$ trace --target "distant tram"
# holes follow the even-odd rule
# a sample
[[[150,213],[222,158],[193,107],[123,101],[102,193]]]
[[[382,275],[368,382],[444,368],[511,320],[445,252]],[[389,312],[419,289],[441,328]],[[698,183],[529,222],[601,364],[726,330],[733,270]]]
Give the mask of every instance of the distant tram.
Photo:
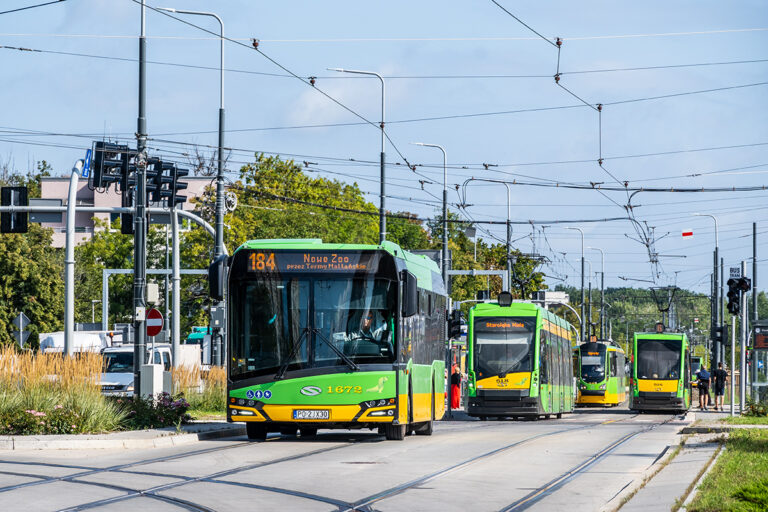
[[[625,368],[625,354],[621,348],[607,341],[589,341],[574,348],[574,369],[577,375],[578,383],[577,387],[578,393],[576,403],[581,406],[590,405],[619,406],[626,400],[627,378]]]
[[[468,414],[483,420],[489,417],[549,417],[553,415],[559,417],[574,410],[573,369],[571,362],[570,325],[567,321],[532,303],[512,303],[510,294],[502,292],[498,304],[488,303],[477,304],[469,310],[467,343],[468,349]]]
[[[689,342],[685,333],[663,332],[663,326],[657,333],[635,333],[633,341],[633,356],[632,373],[630,381],[630,409],[642,411],[649,410],[657,410],[682,412],[689,410],[691,403],[691,359]]]

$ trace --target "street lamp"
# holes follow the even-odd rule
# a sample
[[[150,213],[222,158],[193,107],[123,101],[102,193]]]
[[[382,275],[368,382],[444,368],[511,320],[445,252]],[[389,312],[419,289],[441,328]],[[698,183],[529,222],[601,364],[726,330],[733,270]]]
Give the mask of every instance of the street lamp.
[[[579,231],[581,235],[581,315],[584,319],[584,304],[585,300],[584,287],[584,272],[585,268],[584,249],[584,234],[582,229],[577,227],[566,227],[566,229]],[[584,322],[582,322],[581,329],[581,336],[582,340],[585,340],[584,333]]]
[[[380,121],[381,137],[380,168],[380,199],[379,222],[379,244],[383,243],[386,239],[385,195],[385,83],[383,77],[378,73],[369,71],[351,70],[340,68],[326,68],[330,71],[374,76],[378,77],[381,82],[381,89],[382,93],[381,104],[381,123]]]
[[[214,259],[226,253],[223,239],[224,233],[224,187],[223,164],[224,129],[225,120],[224,99],[224,28],[222,19],[216,13],[186,10],[171,8],[159,8],[159,10],[173,13],[213,17],[218,21],[220,28],[220,101],[218,123],[218,161],[215,212],[215,236]],[[225,359],[222,354],[225,344],[222,336],[216,336],[216,343],[217,347],[214,363],[219,367]],[[170,205],[172,209],[176,205]],[[219,303],[218,307],[223,306]]]
[[[447,157],[444,149],[441,145],[419,142],[413,143],[413,145],[436,148],[441,150],[443,154],[443,191],[442,210],[443,222],[442,245],[442,267],[443,280],[447,292],[448,288],[447,270],[448,266],[448,255],[447,204]]]
[[[605,262],[604,257],[604,253],[603,249],[594,247],[587,247],[587,249],[595,250],[600,251],[601,255],[601,292],[600,315],[600,331],[601,337],[605,338],[604,333],[605,328],[604,319],[604,264]]]
[[[716,340],[716,328],[722,325],[721,310],[721,306],[722,300],[718,275],[719,248],[718,233],[718,222],[716,216],[709,214],[693,213],[692,216],[703,216],[712,218],[715,225],[715,247],[714,251],[713,288],[713,305],[711,333],[711,339]],[[716,366],[720,359],[720,343],[716,341],[713,345],[713,349],[711,361]]]

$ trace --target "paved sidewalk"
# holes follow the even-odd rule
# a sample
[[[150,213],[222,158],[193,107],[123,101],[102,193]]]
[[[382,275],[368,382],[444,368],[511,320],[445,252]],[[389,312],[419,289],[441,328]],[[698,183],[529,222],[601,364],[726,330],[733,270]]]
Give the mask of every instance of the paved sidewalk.
[[[719,443],[713,441],[713,436],[693,436],[685,445],[679,454],[658,473],[621,508],[621,512],[635,512],[668,511],[677,503],[683,501],[688,492],[688,488],[697,480],[701,472],[709,463],[719,447]]]
[[[179,431],[174,427],[134,431],[124,431],[102,434],[18,436],[0,436],[0,453],[4,450],[54,450],[91,449],[142,449],[189,444],[203,440],[245,435],[245,426],[241,423],[211,422],[184,424]]]

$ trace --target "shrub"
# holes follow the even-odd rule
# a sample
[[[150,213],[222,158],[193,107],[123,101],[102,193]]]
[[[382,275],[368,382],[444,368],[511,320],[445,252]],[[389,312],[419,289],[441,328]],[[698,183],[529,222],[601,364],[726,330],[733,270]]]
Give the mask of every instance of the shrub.
[[[768,416],[768,401],[754,402],[756,401],[748,400],[746,401],[747,409],[745,415],[755,417],[764,417]]]
[[[162,392],[157,395],[156,399],[152,397],[135,397],[131,399],[117,399],[116,403],[123,408],[126,415],[123,424],[127,429],[139,429],[156,428],[177,425],[190,419],[186,413],[190,406],[181,394],[173,396],[166,392]]]

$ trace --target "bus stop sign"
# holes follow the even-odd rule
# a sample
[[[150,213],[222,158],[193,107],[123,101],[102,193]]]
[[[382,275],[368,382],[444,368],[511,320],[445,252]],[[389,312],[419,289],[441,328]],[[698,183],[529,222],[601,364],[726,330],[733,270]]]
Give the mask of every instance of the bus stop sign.
[[[157,335],[161,332],[163,325],[163,317],[159,310],[152,308],[147,314],[146,320],[147,328],[146,326],[147,336],[153,337]]]

